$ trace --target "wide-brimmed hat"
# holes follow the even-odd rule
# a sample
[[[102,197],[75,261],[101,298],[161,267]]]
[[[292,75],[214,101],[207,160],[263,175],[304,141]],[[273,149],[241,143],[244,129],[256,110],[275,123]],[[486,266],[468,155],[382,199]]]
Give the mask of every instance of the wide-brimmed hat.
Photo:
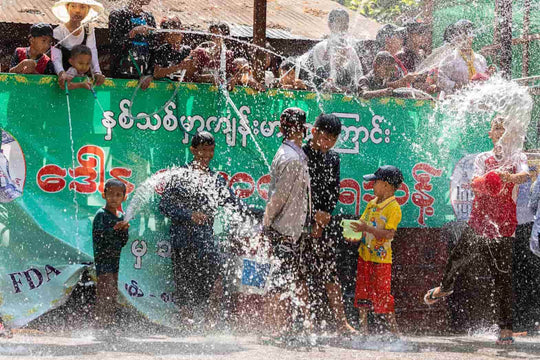
[[[52,7],[52,12],[61,22],[65,23],[69,21],[70,17],[67,10],[67,4],[71,3],[75,3],[87,5],[91,8],[90,9],[86,17],[82,20],[83,24],[96,18],[100,14],[105,10],[102,4],[94,0],[58,0]]]

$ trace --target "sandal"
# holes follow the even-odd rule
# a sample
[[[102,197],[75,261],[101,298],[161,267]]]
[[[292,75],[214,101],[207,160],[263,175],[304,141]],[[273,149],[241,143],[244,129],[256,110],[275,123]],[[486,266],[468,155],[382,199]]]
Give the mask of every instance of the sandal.
[[[505,337],[501,337],[499,336],[496,342],[497,345],[507,346],[509,345],[513,345],[515,341],[513,337],[511,336]]]
[[[440,290],[440,287],[436,287],[429,290],[424,297],[424,301],[426,305],[430,306],[436,303],[440,300],[447,296],[451,295],[454,291],[447,292],[442,295],[436,296],[438,297],[433,296],[434,292],[438,289]]]

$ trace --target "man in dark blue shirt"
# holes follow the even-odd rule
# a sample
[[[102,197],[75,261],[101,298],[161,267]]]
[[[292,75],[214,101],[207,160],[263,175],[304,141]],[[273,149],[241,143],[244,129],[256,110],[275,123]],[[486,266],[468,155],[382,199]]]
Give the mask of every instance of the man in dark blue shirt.
[[[193,137],[190,149],[193,155],[193,161],[182,168],[173,170],[173,174],[165,187],[159,206],[161,212],[171,220],[170,237],[172,251],[171,256],[175,286],[173,299],[179,309],[184,321],[190,322],[195,307],[210,303],[209,313],[215,313],[221,296],[222,282],[221,260],[218,252],[218,248],[214,240],[213,227],[214,216],[218,207],[235,199],[223,178],[208,167],[214,155],[215,143],[214,137],[209,132],[200,132]]]

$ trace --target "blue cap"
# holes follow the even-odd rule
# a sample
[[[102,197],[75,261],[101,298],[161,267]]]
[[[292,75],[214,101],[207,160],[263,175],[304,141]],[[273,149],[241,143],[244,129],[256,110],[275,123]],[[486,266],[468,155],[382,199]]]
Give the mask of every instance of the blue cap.
[[[401,171],[397,167],[390,165],[386,165],[381,167],[373,174],[363,176],[364,181],[370,181],[381,180],[386,182],[392,185],[397,188],[400,186],[403,181],[403,175]]]

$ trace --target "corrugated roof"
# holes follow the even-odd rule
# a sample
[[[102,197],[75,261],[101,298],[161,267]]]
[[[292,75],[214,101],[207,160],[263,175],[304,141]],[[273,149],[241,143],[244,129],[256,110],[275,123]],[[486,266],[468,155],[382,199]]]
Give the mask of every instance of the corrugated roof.
[[[253,25],[253,0],[153,0],[145,9],[151,11],[157,20],[168,15],[177,15],[187,25],[196,29],[206,29],[211,21],[224,21],[236,27],[238,32],[251,36],[252,30],[247,29]],[[320,39],[327,35],[328,31],[326,20],[327,15],[333,8],[343,8],[343,6],[331,0],[268,0],[267,15],[268,38],[288,39],[297,38]],[[58,21],[50,10],[55,0],[0,0],[0,22],[19,23],[27,23],[46,22],[58,25]],[[359,39],[373,39],[380,25],[374,21],[348,10],[351,15],[351,35]],[[103,1],[106,10],[95,22],[99,28],[106,28],[109,11],[123,5],[126,1]]]
[[[289,39],[306,40],[310,40],[304,36],[298,35],[292,35],[289,31],[278,29],[267,28],[266,35],[267,39]],[[251,38],[253,35],[253,27],[244,25],[236,25],[232,24],[231,27],[231,36],[241,38]]]

